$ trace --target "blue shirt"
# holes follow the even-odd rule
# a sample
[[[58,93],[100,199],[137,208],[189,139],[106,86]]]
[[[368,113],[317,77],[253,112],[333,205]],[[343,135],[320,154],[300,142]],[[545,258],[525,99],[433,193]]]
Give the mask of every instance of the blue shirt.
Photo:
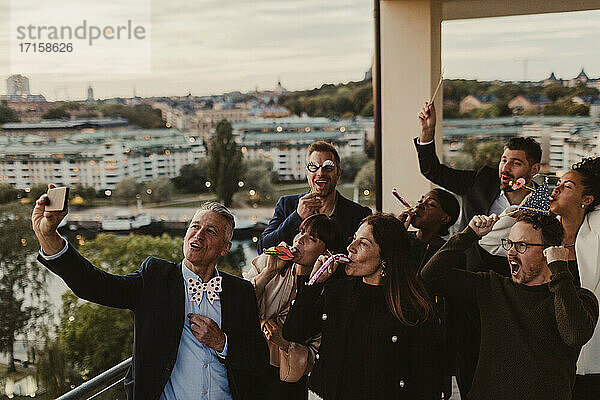
[[[180,340],[176,362],[170,377],[162,392],[160,400],[193,399],[232,399],[230,392],[225,365],[219,361],[219,355],[224,358],[227,353],[227,338],[223,352],[218,355],[216,351],[201,344],[191,331],[188,313],[195,313],[209,317],[221,328],[221,304],[219,298],[211,304],[204,292],[200,304],[191,301],[191,296],[188,290],[187,280],[190,278],[203,280],[186,267],[182,261],[182,271],[186,296],[183,331]],[[215,268],[215,276],[218,276],[218,272]]]

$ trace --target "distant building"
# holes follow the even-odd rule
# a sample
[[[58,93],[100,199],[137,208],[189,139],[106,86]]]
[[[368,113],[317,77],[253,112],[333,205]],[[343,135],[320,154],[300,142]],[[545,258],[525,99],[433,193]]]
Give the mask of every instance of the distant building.
[[[528,112],[542,112],[546,105],[550,104],[551,102],[549,99],[542,95],[519,95],[514,98],[508,103],[508,107],[512,110],[513,114],[520,114]]]
[[[87,90],[87,97],[85,102],[88,103],[94,103],[95,101],[94,96],[93,89],[90,85]]]
[[[491,105],[498,101],[497,97],[493,95],[485,95],[479,96],[473,95],[469,95],[462,99],[459,105],[459,109],[460,113],[465,113],[475,109],[477,109]]]
[[[21,101],[30,102],[46,102],[44,96],[40,95],[32,95],[30,92],[29,79],[22,75],[12,75],[7,78],[7,95],[0,96],[0,100],[11,102],[17,102]]]
[[[569,81],[567,85],[569,87],[575,87],[581,84],[587,85],[588,81],[590,80],[586,73],[585,73],[583,67],[582,69],[578,75],[574,78],[570,80]]]
[[[311,143],[317,140],[324,140],[335,145],[341,157],[364,153],[364,147],[367,134],[367,129],[363,123],[349,120],[333,121],[326,118],[291,117],[289,118],[265,120],[259,119],[233,124],[235,140],[241,147],[243,156],[248,159],[267,159],[273,161],[273,169],[278,175],[280,180],[302,180],[305,176],[306,150]]]
[[[548,86],[557,84],[562,85],[563,85],[563,81],[556,78],[554,72],[551,72],[550,76],[544,80],[542,81],[543,85],[544,86]]]
[[[99,129],[115,129],[119,130],[130,126],[128,120],[121,118],[87,118],[83,119],[57,120],[52,119],[44,120],[37,122],[25,122],[7,123],[3,125],[0,132],[10,135],[36,135],[51,138],[58,138],[70,134],[79,132],[92,133]]]
[[[520,136],[532,137],[538,141],[542,147],[542,161],[543,171],[552,172],[566,171],[575,163],[586,157],[600,155],[600,129],[592,123],[591,119],[580,121],[574,119],[557,124],[552,119],[546,123],[538,123],[524,126]]]
[[[29,96],[30,94],[29,83],[29,79],[22,75],[12,75],[7,78],[7,93],[9,96],[14,95],[20,96],[24,95]]]
[[[195,163],[207,155],[201,140],[193,136],[174,130],[153,130],[101,131],[90,133],[81,133],[73,134],[57,140],[31,135],[26,135],[18,137],[0,136],[0,183],[8,183],[19,189],[26,189],[37,183],[51,183],[70,186],[80,184],[93,187],[97,190],[115,189],[117,183],[126,177],[134,177],[137,182],[144,182],[163,176],[171,178],[178,176],[183,165]]]

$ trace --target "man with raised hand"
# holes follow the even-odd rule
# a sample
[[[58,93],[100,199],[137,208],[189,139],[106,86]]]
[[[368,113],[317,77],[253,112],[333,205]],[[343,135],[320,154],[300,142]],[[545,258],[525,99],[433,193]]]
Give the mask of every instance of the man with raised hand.
[[[575,287],[567,265],[568,249],[561,246],[563,231],[560,222],[554,217],[521,211],[516,217],[516,222],[503,244],[507,252],[507,261],[510,271],[510,279],[493,271],[483,272],[470,272],[455,267],[462,253],[490,231],[498,216],[474,216],[466,229],[451,238],[431,259],[422,271],[422,277],[435,291],[476,304],[479,309],[481,335],[479,360],[467,399],[471,400],[540,399],[554,399],[569,400],[575,379],[576,363],[581,348],[591,337],[598,319],[598,302],[593,293],[586,289]]]
[[[282,242],[291,244],[300,224],[304,219],[313,214],[326,214],[336,221],[345,239],[351,238],[363,218],[371,214],[371,210],[344,197],[335,189],[342,172],[339,155],[334,146],[324,141],[316,141],[309,146],[307,154],[306,175],[310,191],[306,193],[281,197],[276,206],[274,214],[267,227],[261,235],[258,244],[259,255],[265,249],[277,245]]]
[[[436,112],[433,104],[426,103],[424,108],[419,114],[420,136],[414,139],[417,151],[421,173],[430,181],[462,197],[462,207],[461,230],[476,215],[489,215],[493,213],[500,215],[509,205],[519,205],[529,193],[525,186],[533,187],[532,179],[539,172],[542,152],[540,145],[533,138],[514,137],[507,141],[497,169],[485,165],[477,170],[457,170],[441,164],[437,156],[434,142],[435,136]],[[467,269],[471,271],[485,271],[491,269],[506,277],[510,274],[503,257],[492,256],[477,244],[467,252]],[[526,181],[524,185],[515,190],[511,183],[522,177]]]
[[[41,247],[38,260],[63,279],[76,295],[85,300],[112,307],[133,310],[135,317],[133,364],[126,380],[126,391],[136,399],[262,399],[260,382],[267,367],[268,354],[266,344],[260,331],[256,302],[252,285],[244,280],[219,271],[216,267],[218,259],[229,252],[234,228],[234,217],[223,205],[213,202],[204,203],[194,215],[185,235],[183,247],[184,259],[177,263],[148,256],[137,272],[122,276],[113,275],[98,269],[76,251],[57,231],[58,225],[68,212],[45,212],[46,197],[45,193],[36,202],[32,215],[33,228]]]

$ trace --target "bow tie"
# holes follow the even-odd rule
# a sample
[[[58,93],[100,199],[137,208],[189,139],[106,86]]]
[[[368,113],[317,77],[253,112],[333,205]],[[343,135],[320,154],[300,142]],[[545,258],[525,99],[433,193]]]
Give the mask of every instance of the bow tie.
[[[210,303],[213,304],[214,300],[220,299],[219,298],[218,292],[222,292],[221,282],[223,277],[217,276],[208,281],[209,282],[204,283],[197,279],[189,278],[188,281],[188,290],[191,295],[191,301],[195,301],[199,305],[202,300],[203,292],[207,292],[207,297]]]

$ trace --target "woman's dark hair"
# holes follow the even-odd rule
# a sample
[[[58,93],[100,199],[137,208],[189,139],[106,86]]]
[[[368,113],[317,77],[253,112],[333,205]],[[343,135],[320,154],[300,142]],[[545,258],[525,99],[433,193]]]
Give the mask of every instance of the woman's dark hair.
[[[325,248],[334,253],[339,253],[345,251],[345,245],[342,234],[339,227],[331,218],[324,214],[313,214],[303,220],[298,230],[308,232],[313,236],[321,240],[325,243]]]
[[[559,220],[553,215],[546,215],[524,210],[519,211],[513,216],[517,222],[521,221],[529,224],[536,230],[542,229],[541,230],[543,241],[546,247],[555,246],[560,246],[562,242],[564,234],[563,228]]]
[[[594,158],[590,157],[586,158],[572,166],[572,170],[581,174],[584,188],[584,195],[590,195],[594,197],[594,199],[590,205],[586,209],[586,213],[594,209],[600,202],[600,157],[596,157]]]
[[[385,276],[383,280],[383,284],[386,302],[393,315],[405,325],[413,326],[428,320],[434,313],[433,304],[409,257],[410,243],[408,235],[402,223],[392,214],[377,213],[364,218],[361,223],[371,224],[374,239],[380,249],[380,257],[385,266]]]
[[[460,212],[460,206],[458,201],[455,196],[451,193],[443,189],[439,188],[435,188],[430,191],[435,194],[442,209],[450,218],[449,222],[441,226],[442,229],[439,233],[440,236],[448,235],[448,230],[451,226],[455,224],[459,216]]]

